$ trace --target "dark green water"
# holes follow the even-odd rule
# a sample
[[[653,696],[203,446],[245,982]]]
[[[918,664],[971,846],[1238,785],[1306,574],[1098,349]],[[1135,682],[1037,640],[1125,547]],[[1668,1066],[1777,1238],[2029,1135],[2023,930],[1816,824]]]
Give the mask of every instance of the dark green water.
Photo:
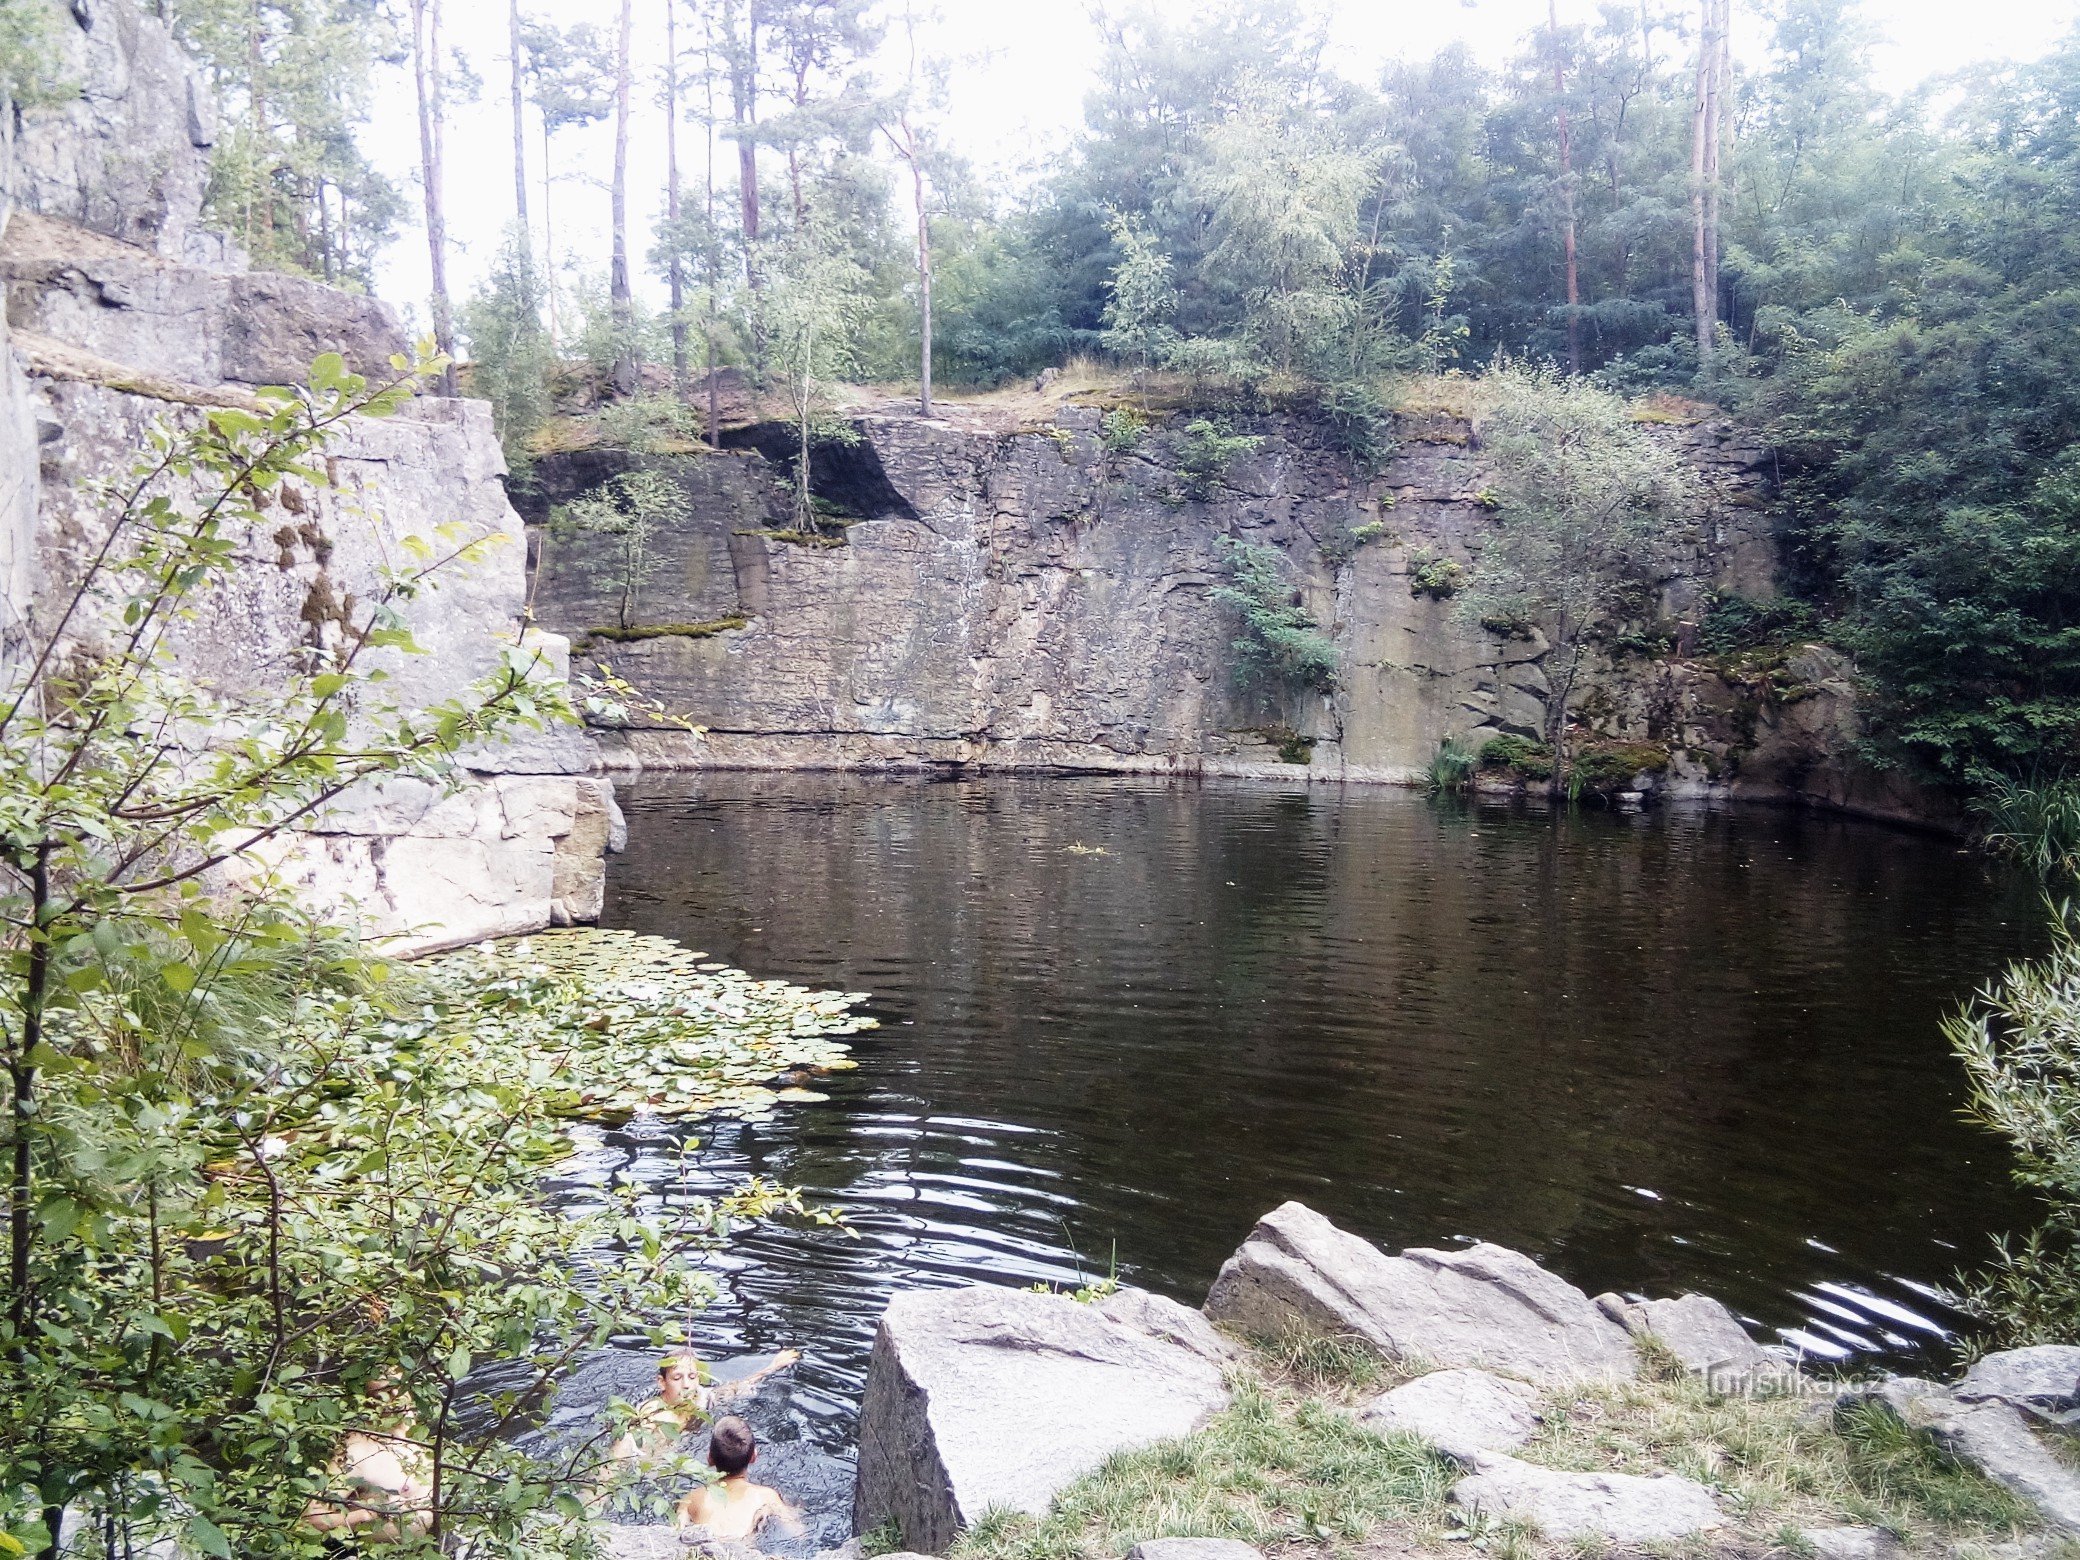
[[[846,1204],[860,1238],[763,1233],[731,1249],[703,1341],[720,1358],[799,1345],[810,1357],[768,1424],[828,1453],[843,1450],[874,1318],[894,1288],[965,1281],[1062,1282],[1117,1262],[1122,1277],[1194,1302],[1258,1215],[1290,1197],[1387,1246],[1491,1239],[1524,1249],[1588,1290],[1717,1294],[1758,1327],[1846,1357],[1940,1351],[1953,1318],[1938,1291],[2001,1230],[2027,1222],[1997,1146],[1958,1118],[1961,1082],[1936,1029],[1944,1011],[2035,938],[2032,891],[1944,838],[1778,810],[1559,815],[1441,806],[1403,791],[1052,779],[939,783],[792,775],[682,778],[624,788],[631,844],[610,873],[609,922],[673,936],[760,974],[868,992],[885,1028],[863,1037],[830,1102],[716,1134],[703,1173],[766,1172]],[[677,1139],[638,1129],[602,1143],[599,1163],[654,1180],[676,1163]]]

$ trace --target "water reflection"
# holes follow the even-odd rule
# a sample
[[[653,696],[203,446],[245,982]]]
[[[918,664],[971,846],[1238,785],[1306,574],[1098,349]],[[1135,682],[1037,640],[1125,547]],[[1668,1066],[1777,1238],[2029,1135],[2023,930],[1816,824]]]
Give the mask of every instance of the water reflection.
[[[1194,1302],[1256,1216],[1289,1196],[1388,1246],[1493,1239],[1524,1249],[1592,1291],[1709,1292],[1823,1357],[1943,1348],[1942,1286],[1995,1229],[2026,1224],[1996,1146],[1957,1119],[1962,1087],[1934,1026],[1941,1012],[2031,940],[2031,895],[1946,841],[1837,819],[1760,810],[1626,819],[1443,808],[1399,791],[1165,785],[1123,780],[911,782],[797,775],[682,778],[627,789],[631,844],[610,875],[610,921],[670,935],[763,975],[870,992],[884,1029],[858,1039],[859,1071],[834,1080],[832,1102],[713,1132],[685,1185],[675,1136],[645,1129],[603,1136],[588,1174],[623,1173],[670,1196],[752,1171],[811,1188],[852,1209],[856,1239],[764,1229],[715,1259],[723,1301],[694,1322],[703,1349],[741,1373],[786,1345],[808,1354],[793,1378],[761,1395],[750,1415],[795,1477],[826,1491],[840,1483],[871,1325],[894,1288],[971,1281],[1060,1283],[1107,1270]],[[640,1388],[648,1357],[636,1352],[590,1363],[561,1412]]]

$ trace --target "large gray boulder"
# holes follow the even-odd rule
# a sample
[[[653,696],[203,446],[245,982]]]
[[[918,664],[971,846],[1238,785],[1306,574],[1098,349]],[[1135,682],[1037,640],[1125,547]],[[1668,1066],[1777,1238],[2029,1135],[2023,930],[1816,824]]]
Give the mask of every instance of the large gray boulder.
[[[1436,1371],[1376,1396],[1360,1410],[1359,1422],[1367,1428],[1383,1434],[1404,1433],[1423,1439],[1454,1459],[1470,1463],[1481,1453],[1512,1450],[1528,1442],[1540,1429],[1536,1390],[1521,1382],[1469,1368]]]
[[[854,1507],[856,1531],[894,1522],[906,1548],[942,1552],[961,1531],[994,1507],[1041,1515],[1058,1491],[1117,1452],[1192,1433],[1228,1404],[1226,1343],[1185,1307],[1127,1290],[1101,1308],[1062,1296],[982,1286],[898,1294],[890,1303],[877,1330],[861,1411],[859,1472]]]
[[[1725,1306],[1711,1297],[1694,1294],[1675,1299],[1628,1301],[1614,1295],[1599,1296],[1596,1304],[1635,1337],[1650,1337],[1677,1357],[1690,1373],[1729,1385],[1777,1370],[1779,1365],[1748,1333]]]
[[[1630,1377],[1637,1371],[1637,1354],[1627,1332],[1574,1287],[1513,1250],[1486,1242],[1453,1252],[1414,1248],[1392,1257],[1299,1203],[1290,1201],[1264,1217],[1219,1273],[1206,1303],[1206,1315],[1218,1323],[1255,1337],[1336,1336],[1360,1339],[1390,1359],[1490,1368],[1537,1382]]]
[[[1991,1353],[1976,1361],[1955,1388],[1955,1396],[1965,1401],[1996,1400],[2048,1415],[2064,1415],[2080,1407],[2080,1346],[2041,1345]]]
[[[1722,1526],[1725,1520],[1709,1490],[1694,1481],[1674,1475],[1641,1476],[1601,1472],[1569,1473],[1541,1467],[1499,1454],[1483,1454],[1474,1473],[1453,1487],[1450,1499],[1467,1512],[1492,1519],[1526,1522],[1553,1540],[1602,1539],[1618,1543],[1641,1544],[1673,1541]]]

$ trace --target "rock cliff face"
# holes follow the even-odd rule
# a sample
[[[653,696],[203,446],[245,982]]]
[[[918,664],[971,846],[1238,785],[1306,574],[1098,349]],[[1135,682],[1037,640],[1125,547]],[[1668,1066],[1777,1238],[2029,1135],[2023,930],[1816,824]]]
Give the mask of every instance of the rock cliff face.
[[[195,70],[163,28],[125,0],[76,0],[52,11],[77,99],[28,111],[0,102],[0,285],[7,303],[0,339],[0,636],[10,648],[34,637],[101,522],[87,484],[127,468],[154,421],[250,401],[250,386],[299,381],[319,352],[340,351],[354,369],[382,371],[407,342],[387,305],[295,278],[250,271],[199,222],[211,129]],[[240,566],[175,648],[188,670],[221,684],[256,685],[303,646],[322,640],[408,536],[451,521],[491,546],[410,609],[415,635],[430,653],[400,660],[391,690],[404,704],[429,704],[458,694],[521,636],[525,583],[521,524],[504,499],[504,466],[484,404],[423,398],[392,419],[350,423],[330,453],[330,486],[281,490],[268,528],[242,539]],[[603,885],[602,853],[618,823],[608,783],[588,777],[595,755],[571,732],[470,755],[468,782],[449,794],[413,782],[350,794],[315,822],[282,864],[311,903],[357,910],[369,931],[416,950],[597,916]],[[553,635],[532,640],[560,676],[568,647]]]
[[[1262,440],[1194,498],[1181,475],[1180,432],[1160,425],[1130,451],[1108,449],[1097,409],[1062,403],[1020,428],[959,408],[929,423],[893,408],[855,418],[861,443],[821,450],[812,468],[817,494],[855,518],[839,546],[808,546],[786,535],[779,469],[758,453],[760,428],[734,436],[747,447],[708,457],[632,457],[597,450],[545,459],[532,497],[538,614],[707,732],[701,739],[659,728],[602,734],[609,763],[642,767],[1044,767],[1407,782],[1424,773],[1443,739],[1541,733],[1548,693],[1542,638],[1501,637],[1459,620],[1446,581],[1476,562],[1495,526],[1474,427],[1448,412],[1399,416],[1396,452],[1376,478],[1360,481],[1315,425],[1282,416],[1237,425]],[[1915,799],[1887,796],[1848,759],[1854,692],[1841,660],[1817,646],[1762,679],[1663,651],[1607,655],[1576,710],[1600,737],[1655,745],[1669,756],[1660,784],[1679,794],[1802,795],[1874,812],[1912,813]],[[1776,558],[1762,452],[1701,412],[1658,428],[1699,470],[1706,502],[1660,567],[1661,617],[1694,625],[1710,587],[1757,599],[1775,594]],[[1341,668],[1332,694],[1238,685],[1238,617],[1212,594],[1227,581],[1222,544],[1228,537],[1278,548],[1297,598],[1336,644]],[[685,501],[650,540],[629,623],[656,630],[636,638],[620,630],[628,576],[621,540],[547,523],[556,506],[635,463],[667,472]]]

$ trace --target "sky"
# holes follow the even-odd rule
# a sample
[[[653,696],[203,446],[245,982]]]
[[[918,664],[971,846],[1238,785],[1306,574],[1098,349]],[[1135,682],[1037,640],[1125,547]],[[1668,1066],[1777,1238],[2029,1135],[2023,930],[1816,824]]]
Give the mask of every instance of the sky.
[[[924,49],[953,62],[946,107],[949,140],[987,174],[986,187],[1014,188],[1072,140],[1100,55],[1088,0],[938,0],[938,18],[921,39]],[[513,215],[504,0],[446,0],[444,30],[485,83],[475,102],[450,102],[445,118],[450,286],[458,304],[482,278]],[[1866,14],[1884,36],[1874,60],[1880,86],[1894,92],[1974,62],[2037,58],[2080,21],[2080,0],[1866,0]],[[1484,61],[1501,62],[1546,18],[1547,0],[1317,0],[1330,15],[1334,60],[1343,75],[1366,80],[1390,59],[1422,57],[1462,40]],[[558,137],[551,198],[559,273],[567,260],[597,272],[606,263],[612,135],[606,124]],[[417,130],[409,76],[401,70],[383,73],[368,146],[378,165],[417,201]],[[631,146],[631,250],[638,266],[649,245],[649,222],[662,205],[662,111],[647,104],[638,110]],[[378,291],[419,324],[426,318],[429,266],[423,232],[415,224],[389,248],[378,271]],[[663,0],[638,0],[634,57],[640,98],[645,74],[654,82],[663,53]],[[610,30],[615,14],[607,0],[522,0],[526,13],[565,25],[584,19]],[[1735,53],[1759,44],[1763,26],[1756,0],[1734,0]],[[543,188],[538,126],[529,133],[530,183],[538,245]],[[702,149],[699,128],[688,126],[681,140],[682,177],[698,179]],[[1597,0],[1556,0],[1562,25],[1594,17]],[[1156,9],[1181,22],[1205,8],[1193,0],[1154,0]],[[655,302],[657,283],[638,285]]]

